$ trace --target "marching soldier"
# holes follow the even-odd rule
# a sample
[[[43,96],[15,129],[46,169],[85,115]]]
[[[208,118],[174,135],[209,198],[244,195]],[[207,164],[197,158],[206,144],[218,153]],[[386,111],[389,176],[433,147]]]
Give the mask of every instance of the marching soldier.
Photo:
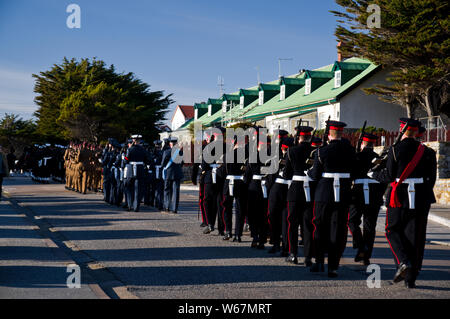
[[[314,214],[313,222],[315,229],[313,233],[313,237],[316,259],[316,263],[310,268],[311,272],[324,272],[324,257],[325,251],[328,247],[328,276],[331,278],[337,277],[337,270],[339,266],[340,259],[345,248],[347,237],[347,220],[350,201],[351,179],[351,174],[355,161],[355,153],[353,148],[347,140],[342,139],[343,130],[346,124],[338,121],[328,121],[327,125],[329,129],[329,144],[317,150],[313,167],[308,172],[308,176],[314,180],[318,181],[315,193]]]
[[[251,201],[252,204],[250,208],[250,201],[248,204],[248,223],[252,240],[251,248],[264,249],[264,246],[267,241],[268,229],[267,219],[268,199],[268,195],[266,183],[267,183],[265,174],[262,169],[265,165],[260,160],[260,156],[258,156],[258,163],[248,163],[247,166],[244,177],[244,181],[248,186],[248,197]],[[267,142],[259,141],[257,151],[259,153],[262,147],[267,147]],[[257,130],[255,134],[259,134]]]
[[[303,245],[303,251],[305,259],[304,263],[306,267],[312,267],[312,258],[314,257],[313,242],[313,238],[314,226],[312,222],[314,216],[313,216],[315,191],[316,190],[317,182],[313,180],[309,181],[310,194],[312,202],[306,204],[305,210],[303,212],[303,233],[302,237]],[[312,137],[311,142],[312,151],[306,163],[306,166],[308,170],[311,168],[314,162],[315,155],[317,151],[322,144],[322,140],[316,137]]]
[[[164,202],[164,182],[162,178],[162,170],[161,166],[163,150],[161,149],[162,141],[155,141],[154,161],[155,173],[155,180],[154,184],[155,188],[154,195],[154,207],[161,211],[163,210]],[[166,147],[167,143],[165,146]]]
[[[400,142],[389,150],[386,165],[386,169],[373,172],[373,177],[381,182],[390,183],[391,187],[387,194],[386,231],[386,237],[389,243],[398,269],[393,280],[395,284],[404,280],[406,288],[415,288],[415,282],[420,270],[423,258],[421,251],[424,246],[426,227],[425,219],[430,205],[435,199],[432,191],[436,178],[436,157],[434,152],[430,152],[425,146],[415,139],[421,123],[414,119],[400,118],[400,127],[403,133]]]
[[[297,146],[292,147],[287,151],[286,166],[284,172],[284,178],[292,181],[287,193],[287,239],[289,255],[285,261],[292,263],[297,264],[299,225],[301,229],[302,238],[304,238],[303,229],[304,210],[310,205],[312,201],[310,189],[310,184],[311,180],[305,173],[307,166],[307,160],[312,151],[311,142],[311,133],[314,128],[307,126],[300,126],[296,128],[298,142]]]
[[[249,154],[245,154],[245,146],[238,143],[236,138],[233,140],[227,136],[228,141],[235,147],[231,150],[227,148],[226,152],[231,151],[233,154],[233,162],[227,162],[225,157],[225,159],[222,172],[224,177],[223,200],[221,204],[225,227],[225,235],[222,240],[228,240],[232,238],[232,227],[233,205],[234,200],[236,200],[236,208],[235,229],[233,242],[241,242],[247,208],[246,205],[247,196],[246,187],[244,184],[244,169],[243,163],[239,163],[239,154],[244,147],[245,158],[247,158]]]
[[[202,158],[201,168],[200,183],[200,208],[202,212],[202,217],[203,223],[205,223],[207,227],[204,231],[204,234],[208,234],[214,231],[218,209],[217,206],[217,195],[218,190],[217,177],[217,171],[219,164],[214,161],[213,163],[207,163],[205,159],[206,158]],[[215,140],[215,135],[208,135],[207,133],[207,138],[205,148],[212,147]],[[214,156],[214,150],[208,150],[211,155]]]
[[[369,133],[364,133],[362,136],[361,150],[357,150],[354,174],[354,184],[352,190],[352,202],[349,213],[348,226],[353,238],[353,248],[358,250],[355,257],[355,262],[363,261],[364,265],[369,265],[375,239],[378,214],[383,201],[383,196],[386,188],[385,184],[381,184],[375,180],[368,178],[367,174],[373,166],[373,162],[379,155],[373,151],[373,147],[378,137]],[[360,225],[363,217],[363,231],[361,231]]]
[[[128,185],[127,190],[127,201],[129,210],[134,210],[134,212],[139,212],[141,203],[144,195],[145,172],[144,171],[147,165],[151,163],[151,159],[147,151],[140,145],[142,137],[141,135],[133,135],[132,138],[133,142],[132,146],[128,150],[127,154],[125,157],[125,168],[124,175]]]
[[[271,248],[268,252],[272,254],[281,251],[281,257],[288,257],[288,251],[286,238],[283,236],[287,233],[286,229],[287,221],[286,222],[287,215],[286,206],[287,192],[291,181],[283,178],[283,172],[285,167],[287,150],[293,145],[293,139],[288,137],[288,131],[281,130],[278,137],[280,142],[279,154],[280,152],[279,168],[277,172],[267,177],[267,179],[270,189],[268,200],[268,219],[270,235],[270,241],[273,246]]]
[[[176,163],[183,154],[181,149],[177,149],[173,151],[174,147],[178,140],[172,137],[168,140],[170,147],[164,151],[161,162],[163,179],[164,181],[164,210],[170,213],[177,214],[178,210],[180,191],[180,183],[183,176],[182,167],[183,163]]]

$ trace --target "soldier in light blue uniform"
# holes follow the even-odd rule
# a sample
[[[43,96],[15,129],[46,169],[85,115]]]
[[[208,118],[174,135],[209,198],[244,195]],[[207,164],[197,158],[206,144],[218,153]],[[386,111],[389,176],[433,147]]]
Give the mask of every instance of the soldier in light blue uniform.
[[[169,138],[168,140],[170,147],[163,152],[161,166],[162,166],[164,183],[164,211],[176,214],[178,210],[180,189],[180,183],[183,176],[182,167],[183,163],[176,163],[180,161],[175,160],[183,155],[181,150],[175,150],[172,155],[172,150],[177,142],[177,138]]]
[[[144,195],[145,181],[145,167],[151,163],[151,159],[148,152],[140,145],[142,137],[141,135],[134,135],[131,137],[133,140],[133,144],[129,149],[125,158],[125,172],[124,170],[128,210],[134,210],[135,212],[139,212],[141,203]]]

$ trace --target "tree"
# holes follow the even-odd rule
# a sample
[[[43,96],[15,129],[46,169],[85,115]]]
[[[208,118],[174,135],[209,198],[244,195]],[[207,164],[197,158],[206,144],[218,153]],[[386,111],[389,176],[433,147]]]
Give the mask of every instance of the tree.
[[[340,18],[335,34],[341,44],[340,49],[343,56],[357,56],[364,57],[392,71],[391,75],[388,79],[393,85],[378,85],[365,91],[371,94],[378,94],[383,100],[401,105],[407,108],[409,116],[413,117],[418,109],[423,109],[428,116],[441,115],[450,116],[449,94],[450,80],[450,44],[449,31],[450,21],[448,13],[450,8],[447,0],[336,0],[337,4],[343,8],[345,12],[339,11],[330,11]],[[375,12],[368,10],[370,4],[377,4],[380,10],[381,25],[372,29],[368,23]]]
[[[107,67],[104,61],[83,59],[79,62],[74,59],[69,60],[65,57],[61,65],[55,65],[49,70],[33,76],[36,80],[35,91],[38,95],[35,100],[39,107],[35,114],[38,119],[38,133],[51,138],[58,138],[84,140],[95,143],[106,140],[109,136],[122,140],[134,133],[142,134],[144,138],[151,140],[158,135],[157,125],[163,120],[168,107],[173,102],[170,95],[165,96],[163,91],[150,91],[150,86],[135,77],[134,73],[117,73],[113,65]]]
[[[13,147],[20,152],[24,147],[33,143],[39,141],[39,137],[36,133],[36,124],[31,120],[24,120],[17,115],[11,114],[6,113],[0,121],[0,144],[6,148]]]

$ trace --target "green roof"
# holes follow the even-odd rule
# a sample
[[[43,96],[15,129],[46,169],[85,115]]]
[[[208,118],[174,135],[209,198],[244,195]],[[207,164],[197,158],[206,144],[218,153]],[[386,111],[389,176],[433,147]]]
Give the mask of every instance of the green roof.
[[[367,77],[377,70],[379,67],[367,60],[356,58],[351,58],[342,62],[338,62],[313,70],[309,70],[304,73],[283,78],[285,80],[295,82],[300,84],[303,80],[298,81],[294,79],[302,79],[309,77],[323,79],[324,83],[309,94],[305,95],[305,87],[303,86],[284,100],[280,100],[280,95],[279,93],[262,105],[258,105],[258,98],[243,109],[238,109],[239,105],[226,113],[225,119],[232,118],[236,115],[243,119],[254,120],[258,120],[273,114],[279,114],[296,111],[304,112],[322,105],[326,105],[337,101]],[[334,74],[333,72],[336,68],[351,71],[352,77],[338,88],[334,88]],[[222,121],[222,112],[218,111],[209,118],[206,114],[198,119],[205,126]],[[260,84],[258,89],[273,91],[280,91],[280,80],[276,80],[271,82]],[[239,93],[249,90],[254,91],[257,87],[253,87],[246,90],[241,89]]]
[[[259,86],[259,90],[266,91],[279,91],[280,89],[280,85],[278,84],[265,84],[261,83]]]
[[[280,84],[293,85],[304,85],[305,83],[305,79],[303,78],[294,78],[282,77],[280,80]]]
[[[195,103],[194,105],[194,109],[204,109],[206,108],[207,110],[208,106],[206,103],[205,103]]]
[[[225,101],[238,101],[240,100],[240,96],[237,94],[225,94],[222,96],[222,100]]]
[[[239,92],[240,96],[259,96],[259,94],[258,90],[242,89],[241,88]]]

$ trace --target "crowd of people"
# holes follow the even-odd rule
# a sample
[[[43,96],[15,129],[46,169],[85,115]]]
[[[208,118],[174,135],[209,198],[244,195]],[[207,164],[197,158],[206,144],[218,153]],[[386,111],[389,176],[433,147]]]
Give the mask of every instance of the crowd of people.
[[[348,229],[352,233],[355,261],[369,266],[373,251],[378,214],[383,202],[383,196],[387,197],[386,237],[392,250],[398,270],[394,278],[394,282],[404,281],[406,287],[413,288],[421,267],[425,244],[426,222],[431,203],[435,202],[433,188],[436,178],[436,152],[419,142],[425,130],[417,120],[402,118],[400,122],[401,132],[396,143],[380,156],[373,150],[377,135],[363,133],[356,149],[342,136],[345,123],[336,121],[328,121],[325,139],[312,138],[313,127],[297,126],[295,137],[289,137],[287,131],[279,131],[280,159],[278,172],[264,175],[265,162],[238,164],[236,160],[240,148],[250,151],[248,143],[241,144],[236,141],[224,141],[235,145],[233,151],[234,163],[208,163],[204,161],[197,168],[200,172],[199,180],[194,176],[193,182],[199,184],[199,205],[201,209],[203,234],[211,234],[216,228],[223,240],[242,242],[244,223],[248,223],[252,240],[251,248],[264,250],[268,240],[271,246],[267,253],[280,255],[289,263],[297,264],[299,245],[303,245],[304,264],[313,272],[324,272],[326,255],[328,264],[328,277],[337,277],[340,260],[347,244]],[[257,141],[258,153],[265,145],[266,141]],[[207,139],[205,147],[216,139],[212,134]],[[235,217],[233,226],[233,203],[235,203]]]
[[[142,141],[142,136],[134,135],[124,144],[120,144],[114,139],[109,139],[108,144],[103,151],[101,160],[103,169],[103,187],[104,201],[112,205],[122,206],[125,210],[138,212],[142,203],[168,213],[177,214],[178,210],[180,193],[180,184],[183,177],[182,164],[174,162],[172,155],[172,148],[177,144],[177,139],[171,137],[162,141],[158,140],[153,143],[153,147]]]
[[[281,255],[289,263],[298,264],[299,246],[303,246],[304,265],[312,272],[324,272],[326,255],[328,276],[337,278],[340,260],[347,244],[348,229],[352,235],[356,261],[369,266],[373,251],[378,215],[386,197],[386,236],[398,269],[393,282],[404,281],[407,288],[413,288],[421,267],[424,253],[427,218],[431,204],[435,202],[433,189],[436,178],[436,153],[419,141],[425,130],[417,120],[401,118],[399,139],[380,156],[374,150],[377,136],[363,131],[355,148],[342,135],[346,123],[328,120],[323,140],[312,136],[313,127],[299,125],[293,138],[285,130],[278,131],[279,159],[277,172],[266,173],[270,163],[261,161],[262,156],[257,156],[257,162],[248,161],[250,152],[267,152],[271,142],[261,139],[256,126],[255,143],[240,142],[236,139],[222,139],[225,145],[232,145],[232,153],[210,163],[203,158],[202,162],[193,166],[192,182],[199,185],[199,207],[201,211],[203,234],[209,234],[216,230],[223,240],[241,243],[245,224],[249,226],[252,248],[263,250],[269,241],[268,253]],[[175,138],[154,142],[152,146],[143,142],[141,135],[134,135],[123,144],[111,138],[103,149],[89,144],[71,144],[67,147],[45,145],[27,149],[19,160],[12,161],[16,169],[29,170],[33,179],[39,182],[49,182],[51,177],[65,182],[67,188],[84,194],[88,191],[102,191],[105,202],[138,213],[142,203],[164,212],[177,214],[178,210],[183,162],[175,161],[175,157],[182,156],[182,149],[173,150],[177,143]],[[0,184],[9,171],[7,158],[3,155],[0,159]],[[219,138],[217,134],[207,135],[203,145],[204,149]],[[245,162],[238,162],[238,155],[245,153]],[[231,155],[235,161],[225,160]],[[219,128],[224,136],[225,129]]]

